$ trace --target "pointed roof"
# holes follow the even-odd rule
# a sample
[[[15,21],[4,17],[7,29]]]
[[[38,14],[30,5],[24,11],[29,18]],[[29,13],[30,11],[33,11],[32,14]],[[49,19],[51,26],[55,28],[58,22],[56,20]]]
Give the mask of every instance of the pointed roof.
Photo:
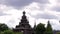
[[[48,21],[47,28],[46,27],[47,31],[52,31],[52,27],[50,23],[50,21]]]
[[[25,15],[25,13],[27,12],[23,11],[23,15]]]

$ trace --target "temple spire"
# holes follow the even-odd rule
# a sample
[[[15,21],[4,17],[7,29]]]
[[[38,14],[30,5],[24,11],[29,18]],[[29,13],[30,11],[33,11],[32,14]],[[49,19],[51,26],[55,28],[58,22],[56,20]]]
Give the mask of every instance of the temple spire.
[[[23,11],[23,15],[25,15],[25,13],[27,12]]]
[[[26,21],[26,14],[25,16],[26,12],[24,10],[23,13],[22,19],[25,19]]]

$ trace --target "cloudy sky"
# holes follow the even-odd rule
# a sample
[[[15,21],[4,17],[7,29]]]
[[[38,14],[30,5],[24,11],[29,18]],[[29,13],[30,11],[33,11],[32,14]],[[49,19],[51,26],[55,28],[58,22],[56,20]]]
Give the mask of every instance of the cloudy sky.
[[[27,18],[28,19],[31,26],[33,27],[35,22],[37,23],[35,24],[44,23],[42,24],[47,24],[48,19],[49,20],[51,25],[52,25],[53,30],[60,30],[60,22],[59,24],[60,16],[60,0],[0,0],[0,23],[4,23],[8,25],[11,29],[12,28],[19,24],[22,14],[23,11],[25,10]]]

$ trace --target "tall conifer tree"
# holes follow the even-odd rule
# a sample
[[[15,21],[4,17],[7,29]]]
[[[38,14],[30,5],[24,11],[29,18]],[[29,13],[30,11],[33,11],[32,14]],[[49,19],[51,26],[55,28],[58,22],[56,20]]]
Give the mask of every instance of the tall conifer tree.
[[[52,28],[50,22],[48,20],[48,22],[45,34],[53,34]]]

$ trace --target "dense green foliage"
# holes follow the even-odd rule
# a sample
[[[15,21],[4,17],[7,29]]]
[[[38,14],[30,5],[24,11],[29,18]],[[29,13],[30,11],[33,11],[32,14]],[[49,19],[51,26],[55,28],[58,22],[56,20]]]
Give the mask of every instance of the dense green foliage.
[[[6,24],[0,24],[0,34],[24,34],[20,32],[14,32],[10,29],[8,27]]]
[[[53,34],[52,28],[49,22],[49,20],[46,28],[45,29],[44,24],[41,23],[37,25],[36,30],[36,34]]]
[[[37,25],[36,30],[36,34],[44,34],[45,30],[44,24],[41,23]]]
[[[5,24],[0,24],[0,32],[3,31],[8,30],[9,29],[7,25]]]
[[[15,33],[11,30],[6,30],[1,33],[2,34],[13,34]]]
[[[47,27],[45,33],[46,34],[53,34],[52,28],[49,21],[48,22]]]
[[[0,33],[1,34],[24,34],[21,32],[14,32],[11,30],[7,30]]]
[[[57,32],[57,34],[60,34],[60,32]]]

